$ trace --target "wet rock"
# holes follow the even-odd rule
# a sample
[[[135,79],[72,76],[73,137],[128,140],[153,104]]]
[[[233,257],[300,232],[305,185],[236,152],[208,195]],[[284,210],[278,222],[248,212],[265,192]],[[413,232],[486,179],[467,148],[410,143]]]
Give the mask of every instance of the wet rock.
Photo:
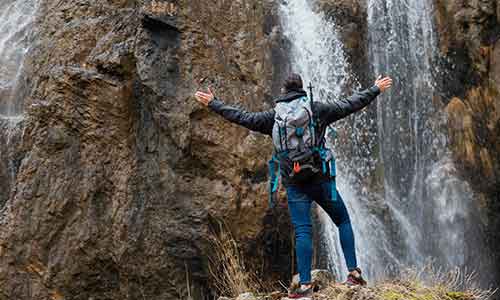
[[[494,84],[496,87],[500,87],[500,38],[495,44],[495,45],[491,51],[491,62],[490,75],[490,79]]]
[[[489,266],[491,261],[499,261],[500,255],[496,245],[500,239],[498,217],[498,203],[500,167],[500,151],[498,135],[500,128],[498,98],[500,87],[499,65],[500,57],[499,45],[500,31],[500,18],[498,1],[487,0],[463,2],[459,1],[436,0],[435,17],[442,62],[444,62],[441,73],[445,79],[441,84],[444,97],[445,111],[448,116],[447,128],[454,159],[461,172],[461,177],[468,181],[475,192],[481,208],[478,214],[483,232],[488,232],[488,245],[495,257],[490,260],[476,261],[471,264]],[[471,242],[480,234],[476,232],[465,234]]]
[[[371,84],[372,78],[367,78],[368,70],[370,63],[368,62],[367,43],[368,34],[367,11],[366,2],[361,0],[350,0],[330,1],[322,0],[317,2],[318,9],[325,14],[325,16],[335,24],[338,31],[339,37],[344,46],[344,50],[353,73],[356,74],[357,79],[361,85],[365,86]],[[354,82],[350,82],[349,85],[354,85]]]
[[[247,292],[249,293],[244,293],[239,295],[236,299],[237,300],[258,300],[258,299],[253,293]]]
[[[47,138],[47,145],[48,149],[60,150],[67,146],[67,145],[71,142],[67,133],[64,128],[60,127],[56,127],[54,128],[50,128],[48,129]]]
[[[465,49],[468,55],[473,62],[472,66],[473,70],[483,76],[487,74],[489,66],[487,56],[488,48],[495,43],[499,36],[500,32],[495,9],[496,5],[494,0],[479,1],[475,1],[468,3],[458,1],[436,0],[436,23],[440,38],[439,41],[442,52],[446,55],[451,52],[455,52],[457,48]]]
[[[500,1],[498,0],[496,2],[497,12],[496,10],[497,18],[497,22],[499,22],[500,24]]]
[[[30,79],[23,126],[10,153],[0,150],[0,205],[6,204],[0,222],[0,289],[6,299],[186,299],[189,293],[193,299],[202,299],[211,294],[208,284],[207,255],[210,251],[207,241],[212,224],[224,220],[233,231],[236,238],[249,244],[257,239],[267,207],[267,175],[261,175],[271,151],[270,141],[226,122],[196,102],[192,95],[196,90],[212,84],[217,95],[229,103],[240,104],[251,110],[267,109],[276,90],[279,71],[270,52],[280,52],[279,24],[272,24],[272,33],[265,32],[262,24],[276,12],[275,3],[180,1],[79,0],[67,1],[41,0],[37,19],[34,25],[36,37],[24,65]]]
[[[278,300],[284,298],[287,294],[288,293],[277,291],[270,293],[267,298],[264,299],[268,300]]]
[[[335,278],[333,274],[327,270],[314,270],[311,272],[312,280],[317,288],[321,290],[325,288],[331,284],[335,282]]]
[[[276,2],[214,1],[40,0],[35,43],[30,48],[25,66],[29,76],[25,120],[14,127],[0,123],[1,132],[12,130],[13,134],[0,136],[0,206],[4,207],[0,221],[0,289],[6,299],[185,299],[189,293],[195,300],[208,296],[206,255],[209,250],[206,241],[212,222],[224,220],[243,244],[247,254],[256,259],[256,268],[265,267],[264,278],[283,278],[290,267],[288,217],[284,210],[267,214],[266,159],[272,150],[270,141],[224,121],[197,103],[191,95],[198,89],[213,85],[216,95],[230,103],[241,104],[249,110],[268,110],[289,67],[287,55],[289,44],[281,35]],[[499,241],[498,200],[500,146],[498,136],[498,25],[500,5],[494,6],[492,1],[474,1],[466,4],[459,1],[437,0],[436,15],[441,53],[450,64],[447,82],[443,87],[448,112],[455,158],[464,168],[464,173],[485,196],[486,218],[493,246]],[[338,22],[350,61],[363,84],[366,65],[366,8],[363,1],[319,1],[319,8]],[[254,245],[265,245],[256,254]],[[278,215],[280,220],[262,220]]]
[[[0,119],[0,199],[0,211],[10,197],[12,191],[15,186],[15,177],[24,154],[22,147],[22,137],[23,119]]]
[[[324,289],[335,282],[335,278],[333,274],[327,270],[324,270],[316,269],[311,271],[311,280],[313,284],[315,287],[315,291]],[[298,287],[299,285],[300,278],[299,274],[297,274],[293,276],[292,283],[292,287]]]

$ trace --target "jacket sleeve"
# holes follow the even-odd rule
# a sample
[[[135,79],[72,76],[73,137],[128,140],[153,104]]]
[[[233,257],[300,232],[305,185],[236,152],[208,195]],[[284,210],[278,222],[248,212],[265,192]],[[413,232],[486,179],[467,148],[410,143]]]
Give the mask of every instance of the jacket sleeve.
[[[339,100],[332,103],[317,103],[320,104],[318,107],[319,118],[327,124],[327,125],[346,117],[351,114],[356,112],[360,110],[368,105],[380,94],[380,90],[378,86],[375,85],[370,88],[363,91],[358,91],[348,98]]]
[[[227,120],[231,122],[242,126],[253,131],[254,131],[269,135],[272,135],[272,131],[274,123],[274,116],[275,112],[272,110],[261,112],[248,112],[229,105],[224,104],[224,102],[217,98],[214,98],[209,104],[209,108],[223,117]]]

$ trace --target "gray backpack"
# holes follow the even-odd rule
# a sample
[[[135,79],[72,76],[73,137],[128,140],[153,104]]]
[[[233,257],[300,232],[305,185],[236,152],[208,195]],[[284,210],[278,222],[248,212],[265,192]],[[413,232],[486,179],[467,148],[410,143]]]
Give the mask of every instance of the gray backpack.
[[[299,183],[308,181],[313,176],[322,171],[326,175],[328,163],[331,182],[331,197],[333,201],[337,201],[336,178],[336,167],[335,160],[331,151],[325,147],[324,143],[318,143],[316,133],[316,125],[312,109],[313,100],[312,95],[312,87],[310,84],[310,99],[306,96],[301,97],[290,101],[282,101],[277,103],[275,107],[275,119],[272,136],[275,151],[269,163],[270,184],[269,185],[269,206],[273,208],[277,197],[277,192],[279,185],[279,177],[280,169],[286,170],[290,178]]]
[[[272,136],[274,146],[277,156],[286,162],[293,164],[293,169],[289,176],[299,182],[305,181],[320,170],[316,165],[314,157],[316,145],[315,124],[312,109],[312,102],[305,96],[293,100],[278,102],[275,108],[275,119]]]
[[[307,97],[305,96],[286,102],[277,102],[275,109],[275,121],[272,135],[274,147],[278,153],[293,155],[312,149],[315,145],[315,139],[313,115],[311,103]]]

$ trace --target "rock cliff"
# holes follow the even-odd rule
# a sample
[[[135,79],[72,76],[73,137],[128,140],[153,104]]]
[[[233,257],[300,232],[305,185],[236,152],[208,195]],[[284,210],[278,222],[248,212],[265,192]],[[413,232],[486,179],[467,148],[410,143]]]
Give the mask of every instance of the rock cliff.
[[[29,81],[23,125],[15,183],[2,189],[1,203],[6,202],[1,218],[0,249],[0,299],[184,299],[189,294],[196,299],[203,299],[208,293],[206,258],[210,251],[206,239],[212,225],[224,220],[238,238],[250,245],[258,244],[265,234],[263,220],[267,207],[267,158],[270,153],[267,139],[227,123],[198,104],[192,96],[197,89],[212,85],[218,97],[253,110],[268,108],[286,66],[276,28],[275,4],[266,2],[230,1],[165,1],[93,0],[61,1],[41,0],[36,23],[35,43],[25,62]]]
[[[500,240],[498,215],[500,211],[500,176],[500,79],[500,2],[495,0],[463,1],[434,0],[433,19],[439,51],[433,77],[438,79],[437,85],[438,93],[433,103],[447,119],[445,131],[449,141],[455,164],[460,169],[461,177],[470,184],[475,193],[474,201],[478,201],[480,209],[475,214],[482,232],[473,231],[464,233],[472,246],[485,240],[491,254],[481,259],[477,256],[465,258],[478,266],[500,265],[500,253],[497,246]],[[370,82],[366,75],[370,64],[366,48],[368,39],[366,22],[367,0],[339,1],[318,1],[319,9],[323,11],[338,24],[339,33],[346,47],[346,51],[352,70],[360,82],[366,85]],[[377,183],[381,181],[375,171],[370,179],[364,179],[371,192],[377,190]],[[367,112],[369,117],[375,118],[377,112],[371,106]],[[498,271],[496,275],[486,274],[485,281],[500,277]],[[370,149],[370,153],[376,153],[378,149]],[[375,135],[373,131],[365,135]],[[497,266],[491,270],[499,270]]]
[[[267,159],[270,154],[270,140],[227,123],[198,104],[192,96],[196,90],[211,85],[220,98],[251,110],[268,109],[288,68],[287,43],[280,34],[276,1],[215,1],[81,0],[67,1],[41,0],[35,27],[35,42],[25,62],[29,79],[24,118],[12,136],[0,136],[0,144],[13,145],[0,153],[0,203],[3,207],[0,219],[0,299],[185,299],[189,295],[197,300],[210,295],[206,260],[211,250],[205,238],[223,220],[243,246],[256,269],[273,270],[263,274],[270,277],[290,274],[290,233],[285,208],[267,209]],[[436,0],[436,17],[443,68],[448,72],[441,83],[444,92],[438,100],[449,117],[449,133],[455,158],[462,168],[463,175],[477,191],[485,209],[481,214],[491,248],[499,242],[500,182],[500,108],[498,92],[500,88],[500,2],[493,0],[470,1]],[[366,3],[362,1],[322,1],[318,7],[342,24],[341,36],[353,69],[362,84],[366,85]],[[491,262],[500,260],[499,250]]]
[[[500,79],[500,2],[491,0],[483,1],[450,1],[436,0],[435,18],[439,36],[439,42],[444,71],[441,84],[443,92],[441,99],[448,117],[447,129],[456,163],[461,169],[463,176],[478,194],[477,199],[481,208],[478,217],[485,231],[484,238],[494,254],[484,263],[497,265],[495,278],[499,278],[500,253],[497,246],[500,240],[498,215],[500,211],[500,176]],[[473,244],[474,236],[470,236]]]

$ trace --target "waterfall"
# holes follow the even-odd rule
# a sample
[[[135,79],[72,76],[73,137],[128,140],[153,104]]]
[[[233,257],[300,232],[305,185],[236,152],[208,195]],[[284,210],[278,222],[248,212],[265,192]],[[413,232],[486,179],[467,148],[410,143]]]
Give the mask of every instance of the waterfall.
[[[0,3],[0,114],[4,119],[7,118],[17,121],[22,114],[23,98],[22,82],[23,72],[24,58],[30,47],[30,34],[32,33],[31,26],[33,22],[38,3],[36,0],[5,0]]]
[[[1,0],[0,5],[0,209],[9,197],[18,167],[16,162],[18,158],[17,149],[22,138],[23,118],[23,104],[27,91],[25,87],[26,79],[24,73],[24,63],[26,55],[30,48],[33,33],[32,26],[38,6],[38,0]]]
[[[390,74],[395,80],[395,87],[369,108],[378,110],[376,120],[371,120],[360,112],[354,116],[363,128],[372,127],[375,132],[368,143],[376,145],[379,153],[372,153],[370,158],[364,160],[342,155],[344,146],[336,144],[335,151],[340,161],[338,188],[350,212],[356,239],[358,263],[371,281],[393,275],[406,267],[421,268],[432,261],[435,266],[447,269],[466,266],[465,225],[472,222],[471,218],[472,192],[467,183],[459,179],[442,129],[446,120],[434,102],[437,91],[433,78],[438,71],[435,67],[437,54],[432,17],[433,8],[430,0],[414,1],[368,0],[369,57],[372,64],[374,80],[377,74]],[[321,101],[332,101],[343,96],[348,83],[356,81],[351,73],[333,21],[328,21],[322,13],[314,10],[312,0],[293,0],[281,4],[280,9],[284,35],[291,43],[291,59],[292,69],[303,76],[305,84],[312,82],[316,87],[316,100]],[[333,270],[339,280],[345,279],[346,269],[335,226],[322,210],[318,208],[318,218],[321,224],[322,254],[327,259],[323,266]],[[378,176],[382,186],[381,190],[369,191],[354,173]],[[351,147],[364,147],[355,136],[361,134],[353,127]]]
[[[473,194],[468,184],[458,178],[457,171],[448,148],[446,135],[442,129],[445,117],[434,100],[438,92],[435,76],[443,76],[437,66],[437,38],[432,20],[433,4],[430,0],[417,1],[369,0],[368,5],[369,49],[370,57],[375,73],[391,73],[397,84],[377,106],[380,158],[384,171],[385,201],[389,206],[404,232],[411,233],[402,237],[406,250],[401,258],[405,266],[423,267],[431,258],[434,264],[445,269],[456,267],[466,268],[466,257],[467,245],[465,237],[466,225],[472,228],[474,223],[470,212],[473,208]]]
[[[292,44],[290,57],[293,70],[301,75],[306,84],[310,82],[315,85],[315,98],[319,101],[334,101],[340,97],[344,96],[344,91],[348,82],[357,80],[350,74],[348,64],[334,24],[328,22],[322,13],[313,11],[311,4],[308,0],[295,0],[281,5],[280,10],[282,19],[284,34]],[[333,271],[340,281],[346,271],[345,263],[338,240],[336,227],[322,209],[317,208],[318,217],[321,224],[322,247],[324,251],[326,267]],[[349,184],[348,173],[340,168],[338,188],[344,199],[352,218],[357,220],[354,227],[355,234],[359,237],[371,227],[378,223],[377,219],[372,217],[361,204],[358,197]],[[371,237],[357,238],[358,259],[361,265],[368,265],[369,256],[379,251],[374,247],[375,243],[370,243],[377,237],[383,242],[384,230],[376,233],[369,233]]]

